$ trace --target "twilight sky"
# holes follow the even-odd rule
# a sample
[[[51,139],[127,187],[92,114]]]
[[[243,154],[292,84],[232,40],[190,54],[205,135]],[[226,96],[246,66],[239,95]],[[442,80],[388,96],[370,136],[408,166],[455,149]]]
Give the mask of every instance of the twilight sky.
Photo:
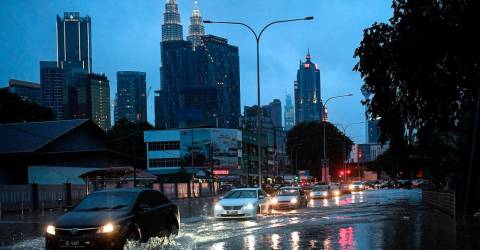
[[[351,71],[357,60],[352,56],[362,37],[363,30],[375,22],[386,22],[391,15],[391,1],[386,0],[200,0],[199,4],[203,19],[245,22],[258,30],[270,21],[311,16],[316,18],[312,21],[302,21],[271,26],[262,36],[260,52],[262,106],[275,98],[281,99],[283,106],[286,93],[293,93],[293,85],[300,60],[304,60],[307,48],[311,51],[312,61],[319,65],[321,72],[322,96],[324,100],[331,96],[352,93],[353,97],[332,100],[328,104],[330,122],[343,124],[364,121],[364,107],[359,103],[362,98],[360,87],[362,82],[358,73]],[[89,15],[92,19],[92,64],[94,72],[106,74],[110,81],[111,97],[113,101],[116,91],[116,72],[122,70],[147,71],[147,88],[159,89],[160,41],[165,0],[143,0],[139,1],[123,0],[2,0],[0,4],[0,87],[7,86],[9,78],[39,82],[39,60],[56,60],[55,25],[56,14],[63,16],[63,11],[79,11],[82,16]],[[256,105],[256,77],[255,42],[250,32],[241,26],[216,24],[206,24],[206,33],[228,38],[230,44],[238,46],[240,51],[241,95],[242,111],[244,105]],[[177,0],[186,38],[193,0]],[[352,125],[346,133],[357,143],[363,143],[365,139],[365,125]],[[153,124],[154,119],[153,90],[148,99],[148,120]]]

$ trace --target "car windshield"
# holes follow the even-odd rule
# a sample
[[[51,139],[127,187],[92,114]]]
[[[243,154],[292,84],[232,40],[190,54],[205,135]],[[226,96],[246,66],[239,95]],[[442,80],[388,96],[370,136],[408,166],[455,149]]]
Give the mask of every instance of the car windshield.
[[[277,192],[277,196],[297,196],[299,193],[298,189],[282,189]]]
[[[228,199],[245,198],[257,198],[256,193],[257,193],[256,190],[232,190],[234,191],[230,191],[226,196],[225,194],[224,199]]]
[[[352,185],[362,185],[362,182],[358,181],[356,181],[352,183],[354,184]]]
[[[122,210],[128,210],[136,200],[136,194],[132,192],[98,192],[91,194],[81,201],[72,211],[94,211],[113,210],[117,211]]]
[[[315,191],[326,191],[328,190],[328,186],[314,186],[312,190]]]

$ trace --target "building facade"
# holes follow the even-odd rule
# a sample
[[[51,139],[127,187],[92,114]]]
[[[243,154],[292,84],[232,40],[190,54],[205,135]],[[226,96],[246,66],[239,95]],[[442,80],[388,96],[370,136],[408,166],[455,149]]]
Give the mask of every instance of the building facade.
[[[22,100],[25,101],[35,103],[39,105],[43,105],[40,84],[36,83],[18,80],[12,79],[10,79],[8,88],[9,92],[16,94],[21,97]]]
[[[147,119],[146,74],[145,72],[129,71],[117,71],[117,92],[115,102],[114,118],[116,122],[121,119],[126,119],[134,123],[145,122]]]
[[[186,170],[191,169],[203,169],[209,172],[217,173],[217,180],[223,177],[232,176],[236,179],[242,174],[241,169],[241,152],[242,138],[240,130],[236,129],[210,128],[198,128],[196,129],[180,129],[144,131],[144,140],[147,145],[147,171],[159,175],[174,173],[182,168]]]
[[[106,75],[93,74],[76,74],[76,91],[75,100],[76,104],[74,107],[73,115],[75,119],[82,118],[89,118],[103,130],[109,130],[111,127],[110,104],[110,93],[109,82]]]
[[[367,122],[366,127],[367,125],[367,134],[368,138],[367,143],[372,144],[378,144],[380,141],[380,131],[378,125],[379,120],[370,120],[370,118]]]
[[[292,102],[292,98],[290,94],[287,94],[286,97],[284,111],[284,126],[286,131],[288,131],[295,126],[295,112],[294,107]]]
[[[322,106],[320,86],[321,88],[320,79],[320,70],[317,64],[313,63],[311,60],[310,52],[308,50],[305,63],[301,61],[297,73],[297,79],[294,84],[295,96],[295,120],[296,124],[303,122],[317,121],[321,121],[322,117]]]
[[[65,74],[63,69],[57,67],[57,62],[53,61],[40,61],[40,80],[42,100],[43,106],[50,108],[52,110],[56,120],[61,120],[65,118],[65,110],[68,103],[67,91],[67,87],[65,83]]]
[[[91,20],[89,16],[81,17],[79,12],[65,12],[63,18],[57,15],[56,27],[57,39],[57,60],[58,64],[57,66],[67,71],[72,68],[79,68],[89,73],[92,71],[92,61],[91,38]]]
[[[164,18],[164,22],[162,25],[162,41],[174,41],[183,40],[183,28],[181,24],[180,15],[176,1],[177,0],[167,0],[165,6]]]

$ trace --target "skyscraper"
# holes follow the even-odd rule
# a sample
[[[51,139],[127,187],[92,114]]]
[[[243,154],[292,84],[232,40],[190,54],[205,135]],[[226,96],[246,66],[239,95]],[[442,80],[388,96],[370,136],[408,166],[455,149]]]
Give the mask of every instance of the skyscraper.
[[[314,64],[311,60],[310,52],[308,50],[305,63],[301,61],[297,73],[297,79],[294,84],[295,96],[295,120],[296,124],[303,122],[316,121],[321,121],[322,115],[322,108],[320,86],[320,71],[317,64]]]
[[[91,38],[91,20],[89,16],[81,17],[80,16],[79,12],[65,12],[63,18],[57,15],[57,21],[56,25],[57,29],[57,59],[58,67],[68,70],[72,68],[82,69],[89,73],[92,71],[92,61]]]
[[[287,94],[286,97],[284,111],[284,124],[285,130],[289,131],[295,124],[295,113],[292,101],[292,98],[290,94]]]
[[[133,123],[144,122],[147,120],[147,114],[146,85],[146,72],[128,71],[117,71],[117,91],[115,109],[115,121],[122,119],[126,119]]]
[[[65,106],[68,105],[67,90],[65,82],[65,77],[64,70],[58,67],[57,66],[57,62],[53,61],[40,61],[40,79],[42,99],[43,106],[51,108],[56,120],[64,119],[65,110]]]
[[[167,0],[165,7],[164,18],[164,22],[162,25],[162,41],[174,41],[183,40],[183,28],[181,24],[180,15],[176,1],[177,0]]]
[[[111,128],[110,109],[110,94],[109,81],[105,75],[80,73],[75,75],[76,80],[75,84],[76,88],[76,104],[73,110],[73,114],[74,118],[89,118],[102,129],[107,130]]]
[[[194,6],[191,17],[190,16],[189,34],[187,38],[188,41],[192,42],[193,47],[194,49],[200,45],[201,41],[201,37],[205,35],[205,31],[204,29],[203,22],[198,5],[198,1],[195,1]]]
[[[8,88],[9,92],[16,94],[21,97],[22,100],[35,103],[41,105],[43,105],[40,85],[41,84],[24,81],[12,79],[10,79],[9,82],[9,86]]]
[[[279,99],[275,99],[267,105],[263,107],[264,113],[266,109],[267,111],[268,109],[267,113],[269,113],[269,117],[271,118],[273,127],[278,128],[282,128],[282,111],[281,102]]]

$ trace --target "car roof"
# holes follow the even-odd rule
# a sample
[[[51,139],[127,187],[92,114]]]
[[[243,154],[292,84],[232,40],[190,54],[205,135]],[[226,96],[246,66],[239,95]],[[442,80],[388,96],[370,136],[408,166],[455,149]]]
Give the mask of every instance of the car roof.
[[[115,193],[120,192],[124,193],[126,192],[135,193],[139,193],[143,191],[148,190],[159,191],[157,190],[152,189],[138,188],[115,188],[117,189],[113,189],[99,190],[94,192],[97,193]]]
[[[279,189],[301,189],[301,187],[293,186],[284,186]]]
[[[232,189],[231,191],[242,190],[246,190],[249,191],[247,190],[253,191],[260,190],[260,188],[234,188],[236,189]]]

